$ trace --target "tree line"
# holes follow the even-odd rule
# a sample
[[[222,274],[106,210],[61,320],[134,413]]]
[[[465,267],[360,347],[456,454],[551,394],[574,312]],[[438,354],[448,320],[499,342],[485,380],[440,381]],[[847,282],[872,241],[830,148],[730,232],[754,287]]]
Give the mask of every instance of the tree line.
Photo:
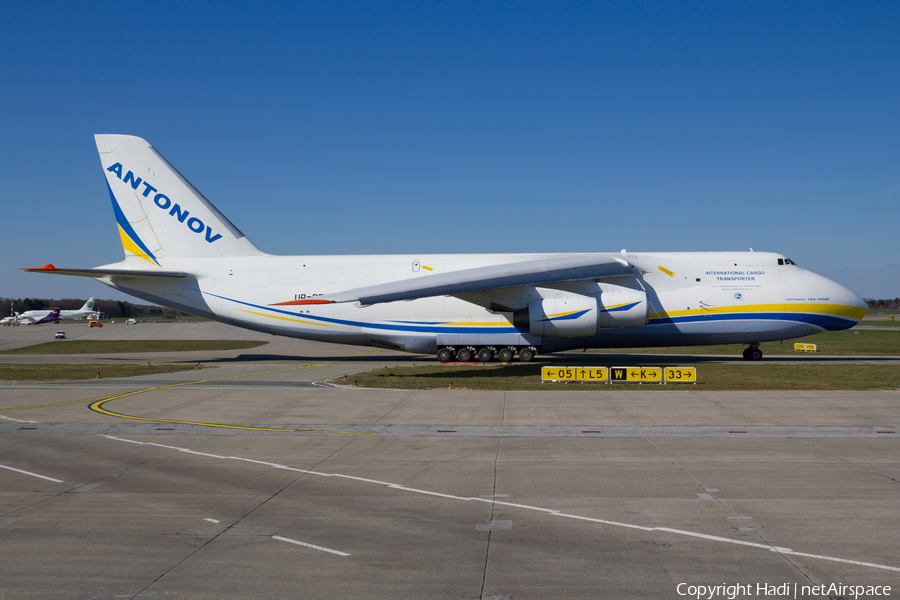
[[[900,298],[895,298],[893,299],[866,299],[867,302],[870,309],[896,309],[900,308]]]
[[[189,314],[174,309],[151,305],[142,305],[129,302],[113,300],[95,300],[94,310],[99,313],[104,313],[110,318],[152,318],[175,319],[187,316]],[[9,312],[12,304],[12,309],[16,312],[23,313],[30,310],[51,310],[58,307],[62,310],[79,310],[88,299],[58,299],[24,298],[13,299],[9,298],[0,298],[0,315],[6,316]]]

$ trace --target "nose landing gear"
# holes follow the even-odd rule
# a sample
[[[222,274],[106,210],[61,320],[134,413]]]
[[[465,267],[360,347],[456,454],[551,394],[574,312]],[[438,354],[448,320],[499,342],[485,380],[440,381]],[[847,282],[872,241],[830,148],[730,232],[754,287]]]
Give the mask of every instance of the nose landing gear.
[[[762,359],[763,355],[762,351],[758,348],[758,343],[754,343],[747,348],[743,351],[742,355],[745,360],[752,361],[758,361]]]

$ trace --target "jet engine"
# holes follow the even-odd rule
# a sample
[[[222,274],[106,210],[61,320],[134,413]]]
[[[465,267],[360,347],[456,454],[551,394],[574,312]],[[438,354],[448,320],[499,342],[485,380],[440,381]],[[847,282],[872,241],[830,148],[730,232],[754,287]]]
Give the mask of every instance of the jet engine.
[[[638,327],[646,325],[648,321],[648,305],[646,291],[624,288],[616,291],[605,291],[600,296],[600,313],[598,317],[599,328],[611,328]]]
[[[514,315],[515,327],[526,328],[532,336],[556,338],[587,337],[596,335],[601,328],[636,327],[646,325],[648,316],[646,296],[646,292],[627,289],[621,291],[604,292],[599,296],[588,296],[576,294],[569,294],[564,296],[531,301],[525,310],[517,311]]]

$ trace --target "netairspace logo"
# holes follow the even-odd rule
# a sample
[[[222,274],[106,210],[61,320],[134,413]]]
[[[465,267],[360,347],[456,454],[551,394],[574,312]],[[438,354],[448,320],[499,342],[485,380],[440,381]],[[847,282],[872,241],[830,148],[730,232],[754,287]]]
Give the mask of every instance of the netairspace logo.
[[[869,598],[876,597],[891,597],[892,586],[878,586],[846,585],[842,583],[837,583],[814,585],[800,585],[796,583],[786,583],[777,584],[761,583],[753,584],[749,583],[745,584],[738,583],[732,584],[723,583],[719,585],[694,585],[680,582],[677,586],[676,591],[679,596],[693,598],[697,600],[708,600],[721,599],[734,600],[740,597],[752,597],[759,598],[768,597],[791,598],[796,599],[821,596],[851,598],[855,600],[861,597]]]

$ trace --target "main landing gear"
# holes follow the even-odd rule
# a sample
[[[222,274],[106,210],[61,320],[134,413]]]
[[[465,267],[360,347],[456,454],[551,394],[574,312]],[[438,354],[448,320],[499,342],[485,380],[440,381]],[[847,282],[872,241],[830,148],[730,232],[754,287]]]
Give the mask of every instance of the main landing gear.
[[[528,346],[513,346],[497,348],[493,347],[479,347],[464,346],[460,347],[440,347],[436,354],[438,361],[443,362],[455,361],[460,362],[471,362],[473,358],[479,362],[486,363],[492,361],[495,357],[501,362],[511,362],[517,354],[520,362],[531,362],[536,354],[536,348]]]
[[[758,361],[762,359],[763,355],[762,351],[758,348],[758,343],[754,343],[744,350],[742,354],[744,359],[750,361]]]

